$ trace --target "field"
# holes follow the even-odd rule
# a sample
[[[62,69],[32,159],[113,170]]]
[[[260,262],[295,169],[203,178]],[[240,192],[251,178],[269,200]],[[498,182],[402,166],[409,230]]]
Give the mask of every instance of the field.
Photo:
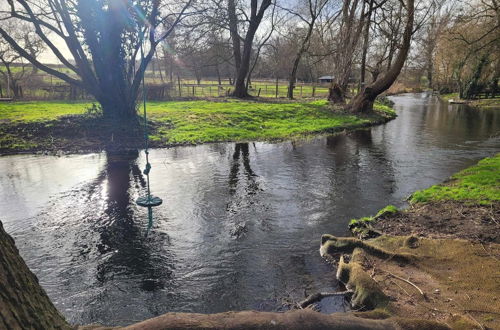
[[[221,80],[221,85],[215,78],[202,79],[199,84],[196,80],[189,78],[181,78],[173,77],[172,82],[168,76],[147,70],[145,80],[148,93],[151,99],[164,100],[175,98],[202,98],[225,97],[231,92],[232,86],[227,79]],[[78,89],[72,88],[65,82],[60,79],[47,74],[39,70],[36,74],[28,75],[29,79],[23,80],[21,84],[23,99],[28,100],[91,100],[90,96]],[[269,98],[286,98],[288,85],[287,80],[268,80],[256,79],[249,87],[249,93],[254,96]],[[328,93],[328,84],[298,82],[294,92],[295,99],[305,98],[326,97]],[[0,97],[10,97],[6,87],[6,81],[0,78]],[[56,67],[56,69],[67,74],[72,73],[66,68]],[[13,72],[22,72],[22,67],[12,67]],[[32,71],[31,67],[25,67],[26,72]],[[0,66],[0,70],[5,69]]]

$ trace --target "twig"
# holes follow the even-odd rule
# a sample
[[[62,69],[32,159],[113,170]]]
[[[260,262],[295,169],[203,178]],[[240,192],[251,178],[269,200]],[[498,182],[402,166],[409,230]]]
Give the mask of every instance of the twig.
[[[390,281],[396,285],[402,290],[410,297],[412,297],[412,295],[408,293],[405,289],[396,282],[394,281]]]
[[[422,296],[425,297],[425,295],[424,293],[417,285],[410,281],[386,271],[389,275],[395,278],[405,282],[410,285],[417,289]]]
[[[499,259],[494,255],[490,252],[486,250],[486,249],[483,244],[484,243],[480,243],[480,244],[482,248],[487,254],[493,258],[498,261]]]
[[[499,312],[487,311],[478,310],[472,309],[463,309],[462,311],[467,313],[468,312],[482,313],[487,314],[493,314],[500,315],[500,313]]]

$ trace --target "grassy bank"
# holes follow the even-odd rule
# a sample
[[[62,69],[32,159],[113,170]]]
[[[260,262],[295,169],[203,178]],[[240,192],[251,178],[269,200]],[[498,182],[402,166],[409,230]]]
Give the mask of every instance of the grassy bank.
[[[480,109],[500,109],[500,98],[496,97],[498,98],[479,99],[475,100],[466,100],[466,104],[473,107]],[[444,94],[440,95],[440,97],[443,101],[448,102],[453,99],[454,100],[460,100],[459,94],[457,93],[451,93],[449,94]]]
[[[331,132],[372,125],[395,117],[395,111],[384,105],[376,104],[374,114],[369,116],[357,116],[333,110],[326,101],[292,102],[275,102],[245,101],[229,99],[222,101],[211,101],[207,100],[166,102],[149,102],[148,107],[152,145],[158,147],[181,144],[193,144],[209,142],[271,140],[295,138],[309,134]],[[91,107],[91,103],[39,102],[18,102],[14,103],[0,103],[0,153],[43,150],[100,150],[110,137],[105,126],[100,119],[87,113],[87,109]],[[141,136],[140,132],[134,132],[137,137]],[[131,145],[140,141],[131,141]]]
[[[417,203],[443,201],[460,201],[468,203],[475,203],[483,205],[491,205],[492,203],[500,201],[500,153],[495,156],[482,160],[477,164],[453,175],[449,181],[443,184],[435,185],[429,188],[414,192],[410,199],[411,204]]]
[[[385,225],[396,219],[406,219],[403,223],[390,227],[394,233],[401,231],[406,233],[411,231],[413,223],[407,222],[409,219],[418,221],[423,227],[432,223],[432,218],[446,221],[447,213],[457,207],[463,210],[467,209],[466,214],[462,212],[448,218],[450,222],[443,230],[449,228],[456,228],[455,221],[459,222],[468,215],[487,218],[484,224],[498,225],[493,214],[493,222],[489,218],[492,210],[499,207],[500,199],[500,153],[490,158],[486,158],[474,165],[455,174],[444,183],[432,186],[428,188],[414,192],[409,199],[411,208],[401,211],[390,205],[381,210],[374,216],[365,217],[358,219],[352,219],[349,226],[354,233],[362,237],[373,235],[373,230],[386,229]],[[468,237],[466,231],[470,229],[470,223],[461,223],[459,229],[463,231],[463,237]],[[475,230],[480,230],[482,235],[492,236],[487,233],[491,228],[487,226],[475,228]],[[500,241],[500,235],[495,234],[494,238]],[[435,231],[436,228],[427,228],[428,231]]]
[[[403,211],[388,205],[374,216],[351,220],[350,227],[354,234],[360,238],[336,238],[330,235],[323,235],[321,251],[333,259],[336,253],[348,251],[352,253],[347,264],[341,258],[339,264],[340,270],[337,275],[348,271],[345,281],[357,292],[376,309],[370,314],[405,317],[409,316],[441,322],[453,329],[495,329],[500,328],[498,271],[500,267],[500,153],[492,157],[484,159],[475,165],[457,173],[444,183],[415,192],[409,200],[411,206]]]

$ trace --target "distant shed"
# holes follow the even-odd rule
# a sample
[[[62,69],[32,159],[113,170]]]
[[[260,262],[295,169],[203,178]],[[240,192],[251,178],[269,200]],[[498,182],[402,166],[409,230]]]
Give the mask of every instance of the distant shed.
[[[333,76],[329,75],[327,75],[325,76],[319,77],[318,79],[320,83],[331,83],[333,80],[334,79]]]

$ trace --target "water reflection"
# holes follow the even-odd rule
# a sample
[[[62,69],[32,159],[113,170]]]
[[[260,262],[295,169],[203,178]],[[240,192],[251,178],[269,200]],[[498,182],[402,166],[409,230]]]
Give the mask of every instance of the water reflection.
[[[0,211],[6,230],[12,233],[22,254],[58,308],[74,323],[126,324],[170,311],[211,313],[237,309],[284,310],[290,302],[303,300],[305,290],[309,293],[335,290],[334,269],[318,256],[318,239],[325,231],[337,235],[347,235],[347,222],[352,218],[369,215],[388,204],[405,205],[404,198],[413,191],[442,181],[455,172],[500,149],[500,112],[476,110],[442,103],[434,98],[420,95],[394,96],[399,117],[385,125],[366,130],[303,141],[276,143],[225,143],[157,150],[152,150],[150,156],[154,168],[151,174],[152,191],[165,202],[154,210],[154,228],[146,240],[147,211],[135,205],[134,200],[146,190],[141,170],[146,162],[141,152],[118,157],[107,153],[69,157],[17,156],[0,158]],[[325,310],[343,311],[342,299],[332,298]]]
[[[125,272],[130,277],[138,276],[141,282],[140,286],[143,291],[154,291],[165,287],[165,282],[171,280],[172,270],[163,266],[172,264],[169,251],[165,251],[161,257],[152,255],[151,241],[144,239],[144,222],[138,221],[136,204],[130,202],[135,199],[131,195],[132,184],[136,185],[134,190],[144,192],[146,188],[146,183],[137,161],[139,153],[135,151],[127,154],[107,154],[107,161],[104,172],[107,179],[106,186],[107,196],[105,196],[106,203],[104,214],[99,220],[99,225],[95,229],[99,232],[101,240],[98,246],[99,252],[104,255],[109,254],[108,258],[97,266],[97,279],[102,285],[117,274]]]

